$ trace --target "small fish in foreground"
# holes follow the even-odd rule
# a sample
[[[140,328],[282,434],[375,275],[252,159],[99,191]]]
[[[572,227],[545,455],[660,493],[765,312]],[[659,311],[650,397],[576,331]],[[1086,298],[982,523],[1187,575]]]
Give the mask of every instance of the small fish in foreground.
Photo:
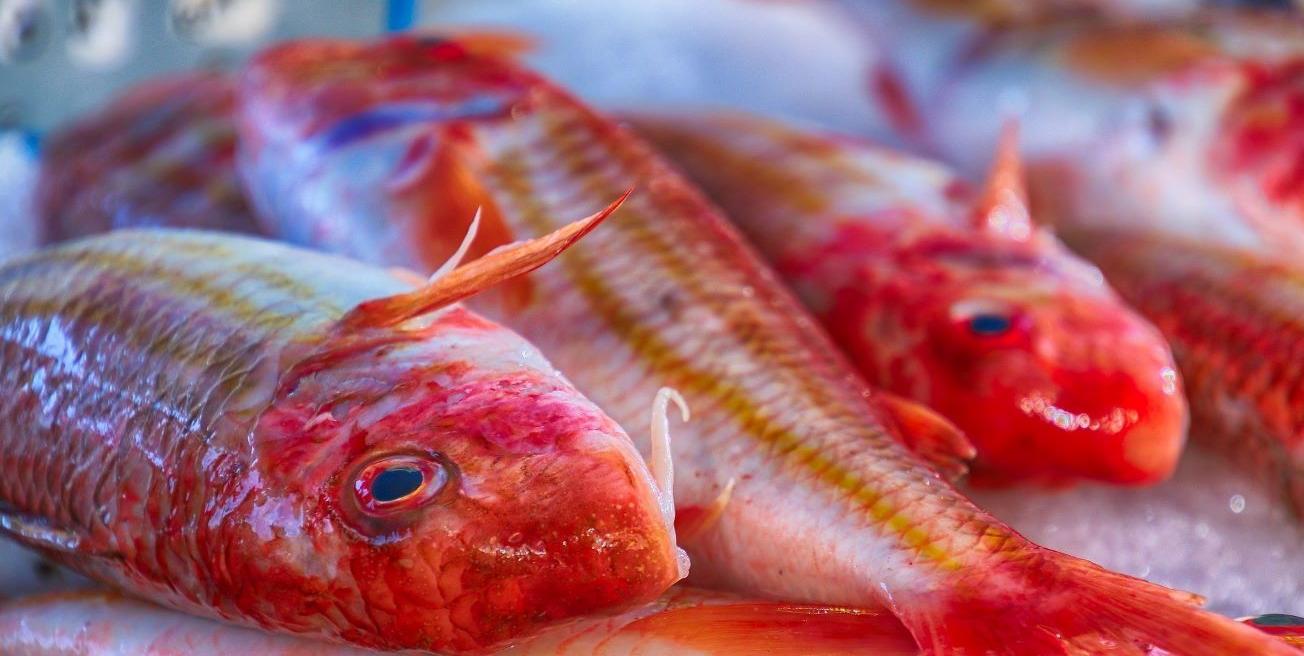
[[[728,594],[677,587],[649,605],[616,616],[584,619],[550,630],[493,653],[501,656],[737,656],[741,654],[766,654],[772,656],[916,656],[919,650],[899,622],[885,610],[861,610],[743,599]],[[134,656],[149,653],[176,653],[188,656],[225,656],[229,654],[256,654],[260,656],[362,656],[376,652],[235,627],[181,614],[100,591],[35,597],[0,606],[0,652],[12,656]]]
[[[887,411],[805,310],[717,210],[642,140],[509,57],[479,49],[474,42],[406,36],[373,43],[324,40],[288,42],[255,56],[241,83],[239,168],[259,212],[273,234],[393,266],[432,270],[462,243],[470,208],[484,207],[484,222],[472,253],[557,229],[569,208],[598,207],[632,185],[637,190],[605,226],[559,257],[558,263],[469,303],[523,332],[599,404],[627,427],[643,424],[640,400],[664,384],[680,390],[696,416],[673,441],[681,535],[703,579],[744,592],[813,603],[858,606],[887,605],[928,654],[1142,653],[1153,644],[1190,656],[1236,653],[1290,655],[1294,651],[1245,625],[1195,608],[1197,597],[1150,584],[1032,544],[975,506],[900,442]]]
[[[709,116],[635,115],[634,125],[699,184],[754,243],[817,316],[871,384],[927,405],[954,422],[978,449],[972,477],[983,482],[1034,481],[1056,484],[1084,479],[1126,484],[1151,484],[1172,474],[1185,441],[1187,412],[1172,356],[1159,331],[1122,303],[1096,270],[1030,221],[1012,138],[987,190],[980,196],[944,167],[844,137],[741,114]]]
[[[1120,293],[1151,319],[1169,339],[1184,377],[1195,423],[1204,429],[1198,433],[1229,459],[1247,466],[1266,486],[1280,490],[1297,515],[1304,515],[1304,378],[1295,356],[1304,343],[1304,267],[1231,247],[1219,247],[1160,233],[1118,229],[1075,229],[1064,232],[1068,244],[1097,263]]]
[[[377,648],[472,653],[576,617],[625,609],[653,600],[683,575],[686,563],[675,545],[669,491],[654,484],[668,472],[648,469],[621,428],[573,388],[534,347],[512,332],[455,303],[485,287],[541,265],[596,226],[615,206],[534,241],[512,244],[416,289],[401,276],[355,262],[250,238],[186,230],[126,230],[73,242],[12,260],[0,269],[0,374],[8,391],[0,403],[0,531],[80,572],[139,597],[202,616]]]

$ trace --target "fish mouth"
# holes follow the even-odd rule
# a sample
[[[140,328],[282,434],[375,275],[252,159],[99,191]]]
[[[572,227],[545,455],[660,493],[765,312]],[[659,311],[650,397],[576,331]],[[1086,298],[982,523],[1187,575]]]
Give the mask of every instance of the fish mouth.
[[[1072,384],[1051,395],[1037,391],[1022,397],[1016,403],[1022,426],[1044,455],[1050,469],[1058,469],[1063,478],[1081,478],[1122,485],[1147,485],[1163,481],[1173,473],[1185,442],[1188,422],[1185,400],[1181,393],[1175,369],[1163,366],[1157,374],[1139,375],[1129,372],[1092,372],[1073,376]]]

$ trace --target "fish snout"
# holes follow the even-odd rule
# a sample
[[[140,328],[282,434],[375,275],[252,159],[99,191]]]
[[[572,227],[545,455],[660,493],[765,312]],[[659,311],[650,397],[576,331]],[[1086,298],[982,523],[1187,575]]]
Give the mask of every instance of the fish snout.
[[[1043,435],[1040,441],[1050,460],[1056,462],[1065,476],[1126,485],[1147,485],[1165,480],[1174,470],[1185,442],[1188,419],[1188,413],[1179,375],[1171,359],[1127,352],[1126,345],[1119,345],[1117,355],[1118,367],[1058,372],[1054,395],[1034,394],[1020,400],[1020,410],[1025,416],[1030,429]]]
[[[493,536],[481,542],[491,544],[489,561],[506,565],[503,578],[514,593],[502,610],[546,619],[548,623],[599,613],[608,613],[650,602],[684,576],[684,558],[660,508],[658,492],[643,461],[622,436],[588,436],[585,450],[558,456],[557,461],[541,468],[526,489],[533,498],[522,498],[505,510]],[[609,449],[595,449],[594,440],[610,441]]]

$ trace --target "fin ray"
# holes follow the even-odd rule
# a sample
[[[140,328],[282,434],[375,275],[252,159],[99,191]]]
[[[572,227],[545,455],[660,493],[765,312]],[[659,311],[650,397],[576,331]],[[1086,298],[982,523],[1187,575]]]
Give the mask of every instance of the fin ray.
[[[354,331],[367,328],[389,327],[432,312],[472,296],[499,283],[528,273],[552,260],[597,226],[619,208],[632,192],[631,189],[606,208],[590,216],[567,225],[545,236],[502,246],[471,262],[455,269],[427,285],[408,293],[365,301],[354,308],[339,321],[339,328],[344,331]]]

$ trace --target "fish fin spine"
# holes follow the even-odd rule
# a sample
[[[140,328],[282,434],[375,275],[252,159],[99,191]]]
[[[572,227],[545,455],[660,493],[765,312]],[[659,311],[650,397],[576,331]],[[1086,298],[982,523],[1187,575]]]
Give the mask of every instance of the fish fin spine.
[[[502,246],[471,262],[455,269],[424,286],[411,292],[362,302],[347,313],[338,323],[338,329],[347,333],[366,329],[391,327],[412,319],[434,312],[472,296],[495,285],[528,273],[549,262],[574,244],[617,210],[631,194],[631,189],[604,209],[541,237]]]

